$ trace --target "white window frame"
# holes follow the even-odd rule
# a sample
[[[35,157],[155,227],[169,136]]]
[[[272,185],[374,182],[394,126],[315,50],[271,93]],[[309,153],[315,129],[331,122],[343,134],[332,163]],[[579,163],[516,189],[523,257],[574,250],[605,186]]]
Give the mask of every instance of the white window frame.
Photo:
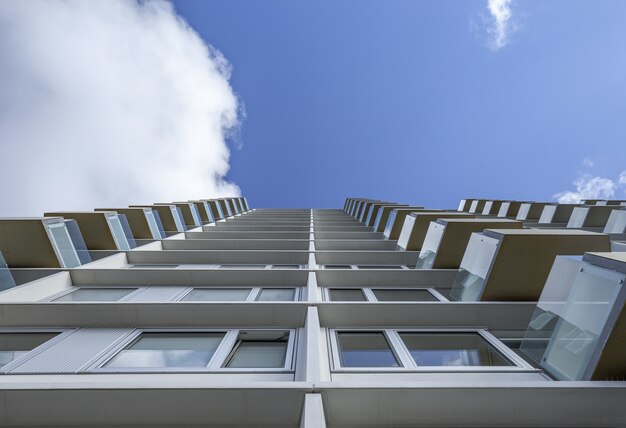
[[[386,304],[387,303],[404,303],[408,304],[415,303],[438,303],[435,301],[379,301],[376,297],[373,291],[374,289],[379,290],[420,290],[427,291],[440,302],[448,302],[448,300],[440,293],[433,288],[423,287],[402,287],[398,288],[376,287],[348,287],[339,285],[337,286],[332,286],[324,287],[323,290],[324,301],[336,303],[369,303],[373,302]],[[330,289],[357,289],[362,291],[366,299],[365,301],[332,301],[330,293]]]
[[[293,373],[295,369],[295,349],[297,341],[297,329],[291,328],[243,328],[231,329],[227,328],[219,329],[189,328],[137,328],[131,333],[104,353],[89,367],[85,371],[93,373]],[[224,333],[223,338],[213,354],[206,368],[192,367],[155,367],[151,368],[131,367],[127,368],[121,367],[105,367],[105,365],[121,352],[127,348],[144,333]],[[284,366],[280,368],[233,368],[223,367],[229,354],[236,344],[239,334],[244,331],[280,331],[289,333],[287,344]]]
[[[94,285],[90,286],[80,285],[76,285],[40,300],[42,301],[58,304],[69,303],[91,303],[90,301],[72,302],[65,301],[59,302],[54,301],[59,298],[77,291],[81,289],[113,289],[118,288],[123,289],[130,288],[134,288],[135,290],[118,300],[92,301],[95,303],[113,303],[126,301],[142,292],[147,288],[146,286],[130,285],[129,286],[123,285],[116,286],[106,285]]]
[[[226,302],[241,303],[245,303],[258,302],[258,298],[260,295],[262,289],[267,289],[285,288],[294,290],[294,300],[284,301],[265,301],[259,303],[280,303],[285,302],[300,301],[301,287],[299,286],[244,286],[246,285],[238,286],[221,286],[218,285],[214,286],[192,286],[187,288],[180,294],[176,297],[175,301],[180,302],[190,293],[195,289],[251,289],[245,300],[229,301]],[[219,301],[186,301],[182,303],[213,303]]]
[[[368,328],[338,328],[328,329],[327,334],[330,345],[331,371],[339,373],[370,373],[374,372],[417,373],[476,373],[480,372],[491,373],[532,372],[541,372],[535,368],[518,355],[485,329],[433,329],[405,328],[382,328],[370,327]],[[401,338],[400,333],[476,333],[490,346],[500,354],[502,358],[513,365],[507,366],[418,366],[415,362]],[[391,348],[401,367],[342,367],[338,341],[338,334],[343,332],[368,333],[378,333],[383,332]]]

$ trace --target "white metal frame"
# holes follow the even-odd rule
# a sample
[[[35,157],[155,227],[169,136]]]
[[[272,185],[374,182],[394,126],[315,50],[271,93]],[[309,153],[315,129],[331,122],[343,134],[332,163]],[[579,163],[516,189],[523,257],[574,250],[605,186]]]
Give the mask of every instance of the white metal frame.
[[[104,285],[91,285],[87,286],[84,285],[74,286],[62,291],[47,297],[40,301],[46,302],[57,303],[73,303],[71,302],[55,302],[55,300],[66,295],[73,293],[81,289],[120,289],[133,288],[136,289],[123,297],[117,300],[93,301],[94,302],[122,302],[128,300],[144,291],[149,287],[145,286],[128,285],[130,286],[122,285],[118,286]],[[85,303],[89,301],[82,301],[79,303]]]
[[[331,289],[354,289],[361,290],[366,298],[365,302],[388,303],[395,303],[396,301],[380,301],[377,299],[373,291],[374,289],[379,290],[422,290],[428,292],[439,301],[444,302],[448,302],[448,300],[440,293],[433,288],[421,287],[405,287],[397,288],[375,287],[357,287],[335,286],[331,286],[329,287],[323,287],[323,293],[324,301],[340,303],[364,303],[360,301],[334,301],[331,299],[330,292]],[[397,301],[400,303],[423,303],[426,301]]]
[[[471,373],[482,372],[499,373],[522,372],[541,372],[515,353],[491,334],[483,329],[421,329],[417,328],[385,329],[371,327],[369,328],[338,328],[328,329],[328,338],[330,343],[331,371],[339,373],[387,373],[392,372],[413,373]],[[495,350],[507,361],[513,365],[509,366],[418,366],[400,337],[399,333],[474,333],[479,335],[485,342]],[[400,366],[401,367],[342,367],[337,335],[342,332],[383,333]]]
[[[295,349],[297,341],[297,329],[283,328],[257,328],[217,329],[195,328],[137,328],[130,334],[102,354],[88,367],[84,371],[95,373],[293,373],[295,369]],[[191,368],[185,367],[163,367],[145,368],[131,367],[127,368],[119,367],[105,367],[104,365],[135,342],[144,333],[225,333],[205,369],[195,367]],[[289,333],[285,358],[284,366],[280,368],[233,368],[223,367],[227,359],[237,342],[239,334],[244,331],[280,331]]]
[[[250,291],[245,299],[241,301],[234,301],[235,302],[256,302],[260,294],[263,289],[269,289],[282,288],[294,290],[294,299],[289,301],[299,301],[302,287],[296,286],[232,286],[234,287],[228,286],[226,287],[217,285],[215,286],[196,286],[185,288],[185,290],[176,296],[175,302],[180,302],[190,293],[195,289],[216,289],[235,290],[246,289]],[[192,303],[214,303],[218,301],[188,301]],[[266,303],[276,303],[271,300]],[[226,300],[230,303],[234,300]]]

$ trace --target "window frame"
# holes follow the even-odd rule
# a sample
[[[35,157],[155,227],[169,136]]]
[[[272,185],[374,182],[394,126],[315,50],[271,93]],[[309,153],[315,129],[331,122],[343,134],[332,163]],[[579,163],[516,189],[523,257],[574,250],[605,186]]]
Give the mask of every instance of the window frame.
[[[541,372],[518,355],[485,329],[444,329],[422,328],[386,328],[366,327],[364,328],[329,328],[327,334],[330,347],[329,353],[331,373],[371,373],[375,372],[388,373],[498,373],[523,372]],[[399,333],[472,333],[477,334],[506,361],[512,365],[506,366],[418,366],[401,338]],[[341,367],[341,361],[338,334],[344,332],[369,332],[373,333],[384,332],[392,351],[398,360],[399,367]]]
[[[185,288],[174,300],[175,302],[190,303],[203,303],[208,304],[216,302],[248,303],[259,303],[266,304],[292,302],[296,302],[300,301],[301,292],[302,286],[248,286],[244,285],[230,286],[222,286],[216,285],[214,286],[193,286]],[[205,301],[184,301],[182,300],[195,289],[251,289],[245,300]],[[262,290],[268,288],[272,289],[279,288],[294,289],[294,299],[285,301],[259,301],[257,300]]]
[[[94,363],[87,367],[84,371],[88,373],[120,373],[124,374],[133,373],[246,373],[250,374],[255,373],[263,374],[272,373],[295,373],[295,362],[298,328],[292,328],[185,328],[136,328],[122,340],[116,343],[96,359]],[[144,333],[224,333],[224,336],[212,356],[205,368],[195,367],[107,367],[105,365],[120,353],[132,345]],[[280,368],[234,368],[222,367],[226,360],[237,343],[237,339],[240,333],[245,331],[277,331],[288,332],[287,347],[284,366]]]
[[[323,287],[323,297],[325,302],[340,303],[376,303],[389,304],[402,303],[406,304],[417,303],[430,303],[449,302],[444,296],[433,288],[425,287],[402,287],[398,288],[374,287],[355,287],[335,286]],[[437,301],[379,301],[376,297],[373,291],[374,289],[379,290],[421,290],[429,292]],[[357,289],[362,291],[366,299],[365,301],[336,301],[331,299],[330,290],[332,289]]]
[[[45,302],[58,304],[71,303],[114,303],[123,302],[128,300],[142,292],[149,287],[145,286],[128,286],[124,285],[116,286],[107,286],[97,285],[91,286],[79,285],[75,285],[67,289],[47,297],[40,301]],[[80,301],[79,302],[63,301],[57,302],[54,300],[82,289],[116,289],[114,288],[124,289],[131,288],[136,289],[118,300]]]
[[[387,265],[373,264],[361,263],[363,264],[350,264],[333,263],[329,264],[323,264],[317,265],[323,269],[344,270],[369,270],[367,271],[376,270],[387,270],[387,269],[396,271],[405,270],[412,270],[408,265],[392,264]],[[367,268],[363,269],[359,266],[377,266],[374,268],[369,269]],[[348,266],[346,267],[329,267],[327,266]],[[393,266],[393,268],[387,268],[384,266]]]

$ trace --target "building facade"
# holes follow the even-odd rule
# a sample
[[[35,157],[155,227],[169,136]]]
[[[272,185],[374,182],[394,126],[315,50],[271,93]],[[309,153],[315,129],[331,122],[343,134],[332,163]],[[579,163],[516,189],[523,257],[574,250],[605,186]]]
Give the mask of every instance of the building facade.
[[[361,198],[347,198],[342,209],[266,209],[249,207],[245,197],[100,208],[90,212],[52,212],[35,219],[0,219],[0,426],[231,426],[340,427],[365,426],[474,427],[497,426],[532,427],[626,427],[626,314],[626,212],[623,201],[584,201],[574,204],[467,199],[456,209],[430,209],[419,206]]]

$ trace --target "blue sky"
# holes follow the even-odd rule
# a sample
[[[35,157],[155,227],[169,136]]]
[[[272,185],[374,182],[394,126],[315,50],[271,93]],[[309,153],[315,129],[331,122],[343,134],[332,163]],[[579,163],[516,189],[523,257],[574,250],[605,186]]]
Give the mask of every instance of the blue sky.
[[[173,2],[176,10],[206,42],[222,52],[234,69],[230,82],[247,112],[241,135],[242,148],[232,147],[228,179],[237,183],[254,206],[339,207],[347,195],[378,198],[437,207],[453,207],[463,197],[552,200],[554,194],[574,189],[573,180],[596,178],[611,180],[616,198],[626,196],[617,179],[626,166],[626,1],[522,0],[511,2],[507,44],[496,50],[491,47],[493,20],[485,1],[346,0],[336,1],[183,0]]]

